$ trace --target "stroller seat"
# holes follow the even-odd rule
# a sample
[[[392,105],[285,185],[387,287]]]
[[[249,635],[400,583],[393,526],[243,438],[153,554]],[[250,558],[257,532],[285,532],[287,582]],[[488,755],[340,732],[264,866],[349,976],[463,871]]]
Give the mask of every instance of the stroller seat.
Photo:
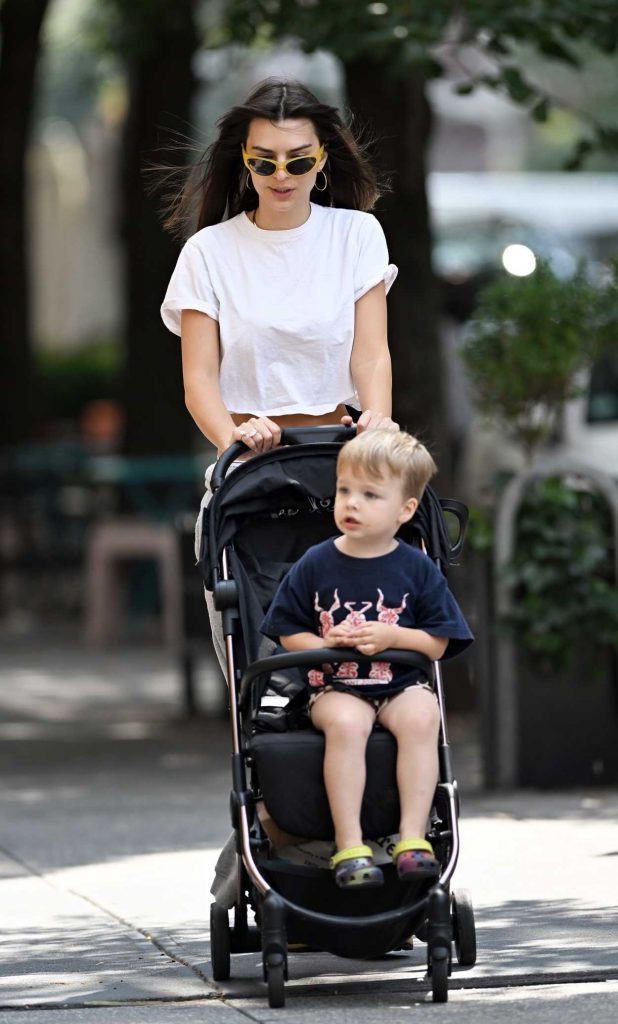
[[[283,831],[309,839],[330,840],[334,838],[333,824],[323,780],[324,735],[311,728],[287,732],[259,733],[252,737],[248,748],[256,769],[268,813]],[[376,730],[371,734],[367,747],[367,780],[361,814],[362,833],[367,839],[378,839],[397,832],[399,825],[399,801],[395,777],[396,743],[391,733]]]

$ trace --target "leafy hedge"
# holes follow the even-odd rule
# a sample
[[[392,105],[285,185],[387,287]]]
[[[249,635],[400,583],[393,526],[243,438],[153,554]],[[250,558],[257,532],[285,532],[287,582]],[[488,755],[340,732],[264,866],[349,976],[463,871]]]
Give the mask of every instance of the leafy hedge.
[[[560,669],[568,665],[576,649],[585,641],[591,641],[594,645],[618,647],[618,589],[614,574],[614,541],[610,510],[604,498],[572,478],[548,478],[533,484],[520,508],[517,524],[515,555],[505,574],[513,595],[513,608],[506,622],[516,633],[522,646],[553,668]]]
[[[120,395],[120,385],[122,366],[121,347],[115,342],[106,340],[87,344],[74,349],[39,349],[35,356],[35,367],[38,395],[38,412],[41,420],[66,419],[77,419],[87,402],[99,399],[118,399]]]

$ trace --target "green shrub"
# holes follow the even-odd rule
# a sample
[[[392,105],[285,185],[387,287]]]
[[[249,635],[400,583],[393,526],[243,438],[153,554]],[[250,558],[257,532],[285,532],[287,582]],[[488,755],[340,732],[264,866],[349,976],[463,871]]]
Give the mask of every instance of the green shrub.
[[[547,263],[540,260],[534,273],[522,279],[508,275],[481,291],[474,319],[467,328],[462,349],[462,357],[480,412],[487,418],[496,422],[530,454],[552,434],[564,403],[581,392],[581,373],[590,368],[597,357],[618,335],[618,259],[613,259],[607,279],[602,288],[591,283],[582,264],[573,278],[563,280],[557,278]]]
[[[121,347],[110,339],[85,344],[77,348],[65,349],[39,349],[35,355],[35,369],[39,395],[38,407],[41,419],[76,419],[85,405],[91,401],[99,399],[118,399],[120,395],[120,385],[122,365]]]
[[[506,581],[512,589],[513,608],[505,623],[515,631],[522,646],[551,668],[558,669],[566,667],[577,647],[587,639],[595,646],[618,645],[618,594],[613,567],[613,529],[610,510],[604,498],[570,479],[548,478],[533,484],[520,508],[517,524],[514,559],[506,571]]]

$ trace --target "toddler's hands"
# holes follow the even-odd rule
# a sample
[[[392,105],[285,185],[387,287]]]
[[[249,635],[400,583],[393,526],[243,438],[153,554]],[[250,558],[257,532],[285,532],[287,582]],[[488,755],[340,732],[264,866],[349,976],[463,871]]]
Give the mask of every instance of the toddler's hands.
[[[344,622],[331,628],[327,634],[323,637],[323,642],[326,647],[348,647],[355,646],[354,642],[351,638],[351,631],[349,625]]]
[[[390,647],[396,647],[396,634],[398,627],[387,623],[370,621],[352,630],[349,635],[350,640],[360,653],[366,655],[374,655]]]

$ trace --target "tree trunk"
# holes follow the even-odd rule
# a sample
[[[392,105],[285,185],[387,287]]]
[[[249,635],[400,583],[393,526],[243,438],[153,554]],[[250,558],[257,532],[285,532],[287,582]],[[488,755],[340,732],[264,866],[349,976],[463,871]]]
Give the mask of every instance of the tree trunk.
[[[25,164],[33,103],[36,67],[40,49],[40,31],[49,0],[5,0],[0,7],[1,58],[0,63],[0,122],[2,126],[2,156],[0,164],[0,293],[3,297],[0,306],[0,377],[3,393],[3,440],[12,444],[24,441],[30,433],[34,413],[32,395],[31,345],[29,317],[29,293],[26,257]]]
[[[441,484],[450,477],[450,461],[443,403],[443,382],[437,324],[438,294],[431,264],[431,234],[425,183],[426,177],[425,159],[431,124],[431,113],[425,92],[425,80],[419,72],[410,72],[404,77],[390,76],[387,67],[364,60],[345,65],[348,99],[352,110],[362,123],[368,125],[376,140],[375,155],[380,171],[391,181],[391,191],[378,202],[376,213],[386,233],[391,259],[399,266],[399,274],[389,298],[389,336],[394,372],[394,414],[404,428],[419,436],[429,446],[439,465]]]
[[[161,222],[161,196],[147,195],[144,169],[151,163],[160,163],[162,159],[157,150],[169,140],[168,131],[186,133],[195,83],[190,63],[199,42],[193,15],[194,0],[172,0],[167,4],[158,4],[156,21],[150,18],[144,28],[145,44],[129,61],[129,111],[125,127],[123,153],[123,205],[125,256],[125,321],[126,325],[125,404],[127,416],[125,450],[130,453],[183,452],[190,446],[193,428],[184,404],[179,342],[164,327],[160,318],[159,309],[178,254],[178,247],[163,230]],[[164,161],[169,164],[172,155],[165,152]]]

